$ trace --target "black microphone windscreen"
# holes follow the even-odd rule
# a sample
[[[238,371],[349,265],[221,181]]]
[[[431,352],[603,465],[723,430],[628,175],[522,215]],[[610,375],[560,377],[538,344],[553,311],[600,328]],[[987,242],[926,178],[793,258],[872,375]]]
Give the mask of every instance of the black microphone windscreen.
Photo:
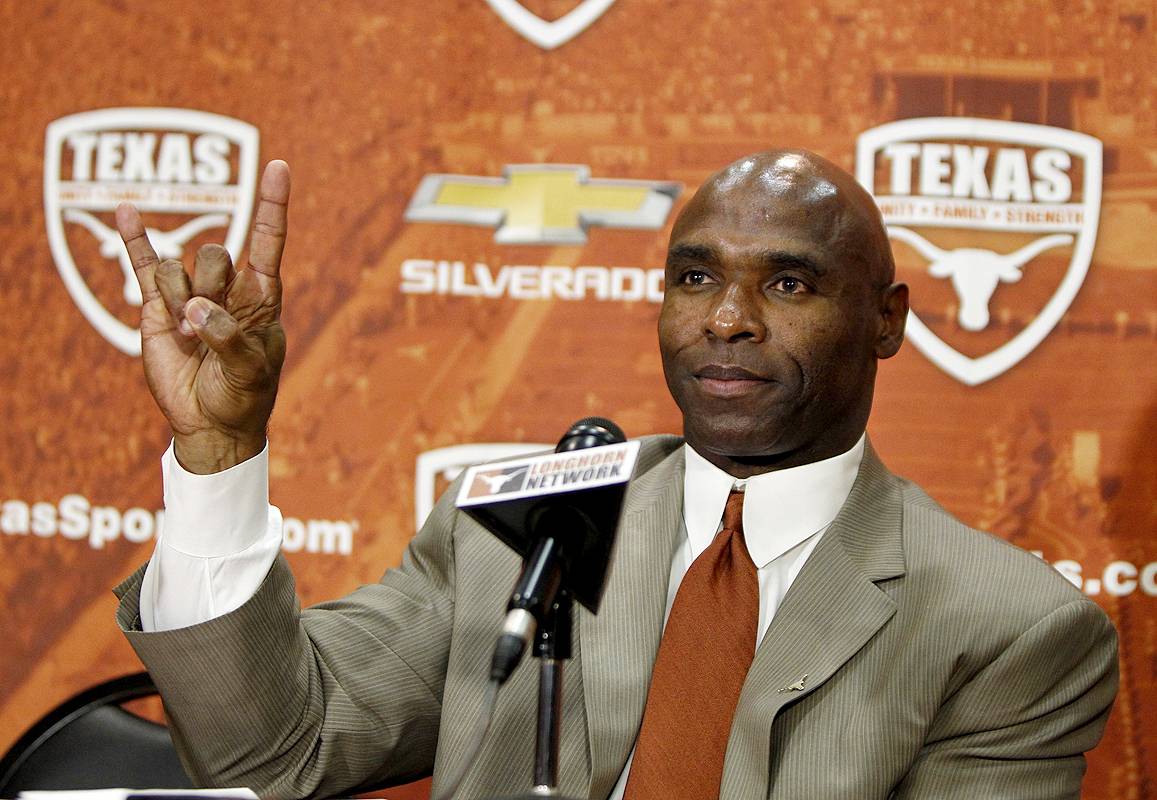
[[[564,452],[626,442],[626,435],[618,425],[609,419],[593,416],[579,420],[573,424],[560,440],[556,448],[556,452]]]

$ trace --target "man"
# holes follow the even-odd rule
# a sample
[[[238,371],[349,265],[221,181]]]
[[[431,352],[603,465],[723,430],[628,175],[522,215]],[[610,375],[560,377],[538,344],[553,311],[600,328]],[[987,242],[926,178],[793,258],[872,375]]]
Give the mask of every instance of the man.
[[[908,306],[906,286],[897,284],[886,234],[872,199],[843,170],[807,152],[775,151],[741,159],[708,180],[679,216],[672,233],[658,336],[668,385],[684,415],[684,438],[648,437],[629,491],[601,613],[577,612],[577,656],[565,690],[561,786],[565,794],[594,798],[1077,798],[1085,756],[1101,735],[1117,687],[1115,633],[1102,611],[1037,558],[957,522],[913,485],[888,473],[865,440],[877,362],[899,350]],[[492,645],[519,561],[444,498],[411,544],[401,567],[346,598],[298,613],[290,574],[279,554],[278,516],[265,500],[264,435],[284,351],[278,271],[286,228],[288,168],[276,161],[265,172],[248,267],[234,274],[223,248],[201,248],[191,281],[177,261],[158,264],[134,210],[118,209],[118,223],[142,282],[145,375],[175,434],[172,455],[166,455],[167,530],[151,563],[123,584],[118,619],[164,694],[177,742],[195,780],[249,786],[268,796],[328,795],[433,772],[436,785],[458,769],[479,710]],[[535,674],[525,663],[503,690],[491,731],[458,796],[484,797],[525,791],[530,781]]]

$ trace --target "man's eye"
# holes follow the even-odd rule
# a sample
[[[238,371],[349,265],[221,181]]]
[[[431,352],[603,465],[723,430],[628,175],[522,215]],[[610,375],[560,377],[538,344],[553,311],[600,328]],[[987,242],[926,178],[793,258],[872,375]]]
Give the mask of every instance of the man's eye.
[[[705,272],[698,270],[690,270],[683,274],[682,282],[691,285],[703,285],[709,281],[709,277]]]
[[[802,294],[810,291],[809,287],[800,280],[792,277],[784,277],[775,282],[773,285],[777,290],[788,294]]]

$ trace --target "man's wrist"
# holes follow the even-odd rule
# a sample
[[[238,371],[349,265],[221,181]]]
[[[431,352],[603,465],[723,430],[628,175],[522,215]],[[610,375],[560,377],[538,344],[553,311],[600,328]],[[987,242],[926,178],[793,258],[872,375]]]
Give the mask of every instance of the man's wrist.
[[[206,475],[224,471],[254,457],[264,450],[267,441],[264,433],[252,436],[231,436],[217,432],[199,432],[192,434],[175,434],[173,442],[174,454],[180,466],[189,473]]]

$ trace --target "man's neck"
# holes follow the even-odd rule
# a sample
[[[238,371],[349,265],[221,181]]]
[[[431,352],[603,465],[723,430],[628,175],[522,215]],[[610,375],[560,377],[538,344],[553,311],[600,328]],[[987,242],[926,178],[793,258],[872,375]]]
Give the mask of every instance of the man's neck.
[[[691,441],[687,442],[688,446],[709,463],[737,479],[747,479],[771,472],[799,467],[838,457],[854,448],[866,434],[861,430],[855,434],[837,442],[778,453],[772,455],[744,456],[728,455],[714,452]]]

